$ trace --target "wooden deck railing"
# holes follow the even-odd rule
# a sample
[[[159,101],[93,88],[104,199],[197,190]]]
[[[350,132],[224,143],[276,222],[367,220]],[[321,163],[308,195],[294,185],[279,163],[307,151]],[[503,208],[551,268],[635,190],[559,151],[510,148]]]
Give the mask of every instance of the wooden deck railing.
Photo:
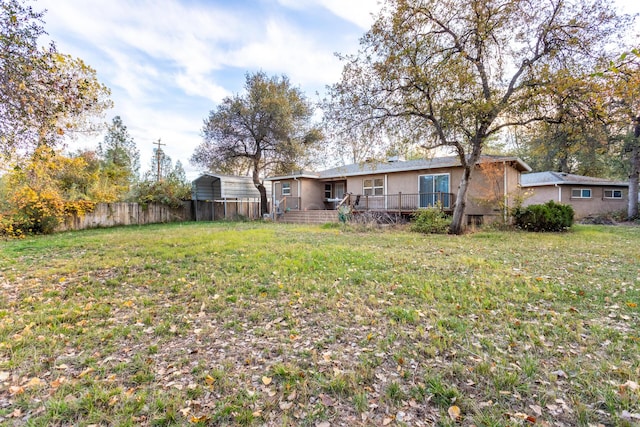
[[[301,202],[301,198],[299,197],[285,196],[277,202],[277,212],[280,213],[286,212],[288,210],[300,210]]]
[[[365,211],[369,210],[409,212],[424,208],[439,206],[444,210],[452,210],[454,203],[454,194],[450,193],[437,192],[435,193],[403,193],[380,195],[360,195],[350,194],[347,203],[355,210]]]

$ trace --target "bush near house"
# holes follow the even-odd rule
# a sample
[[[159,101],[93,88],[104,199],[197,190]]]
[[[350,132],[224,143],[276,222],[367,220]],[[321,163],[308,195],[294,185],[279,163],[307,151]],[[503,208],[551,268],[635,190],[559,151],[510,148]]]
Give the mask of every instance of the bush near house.
[[[442,211],[441,207],[437,206],[419,210],[412,215],[413,222],[411,226],[411,231],[427,234],[447,234],[451,223],[451,218]]]
[[[573,225],[574,219],[574,210],[570,205],[562,204],[550,201],[545,204],[532,205],[525,207],[519,207],[514,210],[513,215],[516,227],[527,231],[544,232],[554,232],[565,231]]]

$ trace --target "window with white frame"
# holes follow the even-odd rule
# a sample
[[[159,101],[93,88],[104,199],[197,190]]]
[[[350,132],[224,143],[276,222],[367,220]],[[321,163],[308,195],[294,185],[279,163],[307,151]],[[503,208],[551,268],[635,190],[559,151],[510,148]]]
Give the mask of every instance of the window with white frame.
[[[604,198],[607,199],[622,199],[623,195],[622,190],[610,189],[605,189],[604,192]]]
[[[290,196],[291,194],[291,184],[287,182],[288,183],[282,183],[282,195],[285,196]]]
[[[363,179],[363,195],[384,195],[384,178],[376,178],[374,179]]]
[[[577,199],[581,198],[583,199],[587,199],[592,197],[592,194],[591,189],[583,188],[578,188],[576,189],[572,189],[571,194],[571,198],[575,198]]]
[[[324,190],[324,198],[327,199],[331,199],[332,197],[332,184],[328,183],[325,183]]]

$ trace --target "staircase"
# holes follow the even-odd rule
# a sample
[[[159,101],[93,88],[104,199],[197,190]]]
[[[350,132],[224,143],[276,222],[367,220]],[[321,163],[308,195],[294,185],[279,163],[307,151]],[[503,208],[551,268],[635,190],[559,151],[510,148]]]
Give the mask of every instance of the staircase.
[[[316,210],[302,211],[293,210],[286,212],[278,218],[278,222],[286,223],[309,224],[338,223],[338,213],[334,210]]]

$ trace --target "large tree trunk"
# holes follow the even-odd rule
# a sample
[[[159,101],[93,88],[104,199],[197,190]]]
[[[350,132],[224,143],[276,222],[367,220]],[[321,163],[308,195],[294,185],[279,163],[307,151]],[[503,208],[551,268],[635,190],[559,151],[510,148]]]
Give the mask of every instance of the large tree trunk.
[[[264,214],[269,213],[268,198],[266,191],[266,188],[260,178],[260,165],[261,153],[259,153],[254,156],[253,161],[253,165],[252,178],[254,185],[258,190],[260,195],[260,200],[261,218]]]
[[[628,204],[628,219],[632,220],[638,218],[638,196],[639,186],[640,164],[640,142],[637,137],[634,142],[631,157],[631,171],[629,177]]]
[[[458,189],[453,214],[452,222],[450,228],[450,233],[458,235],[462,234],[464,231],[464,226],[463,222],[466,208],[468,189],[471,177],[471,174],[475,164],[475,163],[469,163],[463,166],[464,168],[461,180]]]

